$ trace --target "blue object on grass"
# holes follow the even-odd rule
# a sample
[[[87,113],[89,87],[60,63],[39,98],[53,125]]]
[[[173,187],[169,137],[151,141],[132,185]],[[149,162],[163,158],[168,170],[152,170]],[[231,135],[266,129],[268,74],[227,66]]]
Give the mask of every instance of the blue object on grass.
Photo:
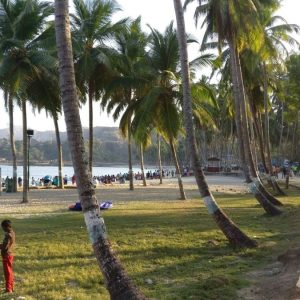
[[[109,201],[105,201],[107,202],[102,202],[99,206],[100,210],[105,210],[109,209],[113,207],[113,203]],[[73,205],[69,206],[69,210],[74,211],[82,211],[82,207],[80,202],[76,202],[75,205]]]

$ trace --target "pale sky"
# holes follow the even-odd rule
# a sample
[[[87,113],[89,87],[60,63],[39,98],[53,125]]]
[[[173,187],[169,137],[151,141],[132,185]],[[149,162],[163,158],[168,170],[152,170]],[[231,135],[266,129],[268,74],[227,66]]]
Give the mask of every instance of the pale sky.
[[[118,0],[118,3],[122,6],[123,12],[117,14],[116,18],[130,17],[135,18],[141,15],[145,30],[147,30],[146,24],[150,24],[154,28],[155,28],[162,32],[170,22],[170,21],[175,19],[173,4],[173,0],[153,0],[149,1],[143,0]],[[300,0],[282,0],[282,7],[278,13],[278,14],[286,19],[288,23],[295,24],[299,24]],[[53,122],[51,118],[47,118],[44,112],[36,115],[32,114],[30,104],[27,108],[28,114],[28,127],[39,131],[54,130]],[[100,112],[99,103],[94,103],[94,126],[118,126],[118,124],[114,123],[111,117],[107,116],[106,112]],[[200,30],[195,28],[193,18],[194,6],[191,4],[185,15],[186,28],[187,32],[192,34],[201,42]],[[0,94],[0,128],[7,128],[9,123],[8,118],[8,114],[6,113],[2,99],[2,94]],[[81,120],[84,127],[88,127],[88,110],[85,106],[81,111]],[[16,108],[15,111],[15,126],[22,126],[22,119],[20,110]],[[65,125],[63,116],[61,116],[59,122],[60,130],[65,132]],[[190,58],[196,55],[195,53],[196,49],[193,49],[189,51]]]

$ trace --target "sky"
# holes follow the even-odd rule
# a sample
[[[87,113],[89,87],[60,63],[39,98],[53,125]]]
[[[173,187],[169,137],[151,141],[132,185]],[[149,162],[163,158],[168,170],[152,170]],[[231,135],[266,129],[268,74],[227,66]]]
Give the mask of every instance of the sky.
[[[115,17],[115,20],[127,17],[135,18],[141,15],[144,29],[148,31],[147,24],[148,24],[162,32],[170,22],[170,21],[175,19],[174,9],[172,0],[153,0],[149,1],[143,0],[117,0],[123,11],[118,13]],[[46,116],[44,112],[34,114],[29,104],[27,105],[28,118],[28,128],[29,128],[39,131],[54,130],[53,122],[51,118]],[[295,24],[299,24],[300,0],[283,0],[281,9],[277,13],[286,19],[288,23]],[[118,126],[106,112],[100,111],[99,103],[94,103],[94,126]],[[186,31],[201,41],[201,35],[200,30],[195,28],[193,17],[193,14],[195,6],[191,4],[188,8],[185,14]],[[0,129],[4,128],[8,128],[9,123],[7,111],[5,111],[2,99],[3,97],[1,92],[0,97]],[[83,107],[80,112],[83,127],[88,127],[88,111],[87,107]],[[22,126],[22,118],[20,110],[16,106],[15,110],[14,117],[15,126]],[[60,131],[66,131],[64,117],[60,116],[59,123]],[[189,52],[190,59],[195,57],[197,49],[193,48]]]

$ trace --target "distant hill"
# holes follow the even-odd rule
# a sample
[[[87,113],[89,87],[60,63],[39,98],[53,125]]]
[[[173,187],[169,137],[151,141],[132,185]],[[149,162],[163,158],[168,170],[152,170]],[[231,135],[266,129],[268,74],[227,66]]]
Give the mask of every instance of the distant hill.
[[[94,127],[94,165],[107,163],[120,164],[120,163],[125,164],[128,162],[128,149],[127,140],[122,137],[118,128],[119,127]],[[31,161],[38,163],[41,162],[50,162],[55,163],[57,159],[57,149],[55,133],[54,131],[34,131],[34,135],[30,144],[30,155]],[[12,159],[9,138],[9,129],[0,129],[0,158],[9,161]],[[151,146],[145,150],[144,157],[146,163],[154,165],[157,163],[157,149],[156,138],[153,138],[153,142]],[[15,127],[15,134],[17,159],[22,160],[23,153],[22,148],[22,127]],[[71,157],[67,140],[67,136],[66,132],[60,132],[64,161],[71,161]],[[168,165],[172,162],[168,146],[163,141],[161,151],[163,164]],[[135,164],[139,163],[139,152],[133,140],[132,142],[132,160]],[[88,145],[88,128],[84,128],[83,132],[86,148]],[[183,152],[184,146],[179,146],[178,154],[179,158],[183,157]]]
[[[123,140],[120,135],[120,133],[118,127],[95,127],[94,130],[94,137],[97,138],[103,142],[114,142],[123,141]],[[35,129],[34,134],[34,140],[41,142],[51,141],[56,139],[54,131],[36,131]],[[16,125],[15,130],[15,139],[18,140],[22,140],[22,127]],[[9,138],[9,130],[10,129],[6,128],[4,129],[0,129],[0,139],[3,138]],[[67,133],[65,132],[60,132],[60,136],[62,141],[68,140],[67,139]],[[83,128],[83,134],[85,139],[88,139],[88,128]]]

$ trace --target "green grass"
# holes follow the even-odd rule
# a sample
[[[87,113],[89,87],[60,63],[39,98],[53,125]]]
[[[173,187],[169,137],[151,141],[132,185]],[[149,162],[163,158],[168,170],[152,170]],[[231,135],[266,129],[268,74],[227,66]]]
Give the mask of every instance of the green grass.
[[[299,236],[300,197],[291,190],[289,197],[282,197],[281,201],[285,204],[283,216],[272,218],[265,216],[255,200],[248,195],[220,195],[216,197],[219,204],[241,229],[259,242],[260,247],[256,249],[240,250],[230,248],[225,238],[217,228],[198,198],[187,201],[145,202],[138,201],[116,204],[113,209],[103,213],[111,242],[126,269],[135,282],[149,299],[231,299],[236,299],[236,291],[247,285],[245,274],[251,270],[262,267],[273,261],[278,254],[295,245]],[[25,296],[26,300],[35,299],[95,299],[104,300],[109,298],[105,288],[103,278],[98,268],[89,243],[82,213],[59,211],[43,216],[29,216],[20,220],[7,215],[1,215],[1,219],[8,217],[12,219],[17,237],[15,260],[16,291],[14,297]],[[9,299],[13,297],[0,296],[0,299]],[[147,279],[151,279],[153,284],[147,283]]]

